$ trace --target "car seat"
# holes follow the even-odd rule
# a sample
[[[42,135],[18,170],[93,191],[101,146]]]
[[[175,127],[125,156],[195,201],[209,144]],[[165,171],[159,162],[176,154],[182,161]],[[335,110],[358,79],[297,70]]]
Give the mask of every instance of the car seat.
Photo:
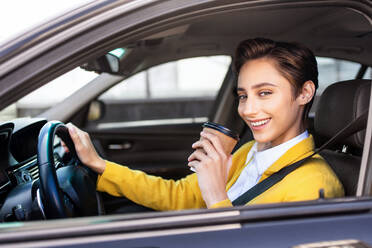
[[[340,82],[331,85],[327,87],[321,96],[317,107],[314,122],[314,137],[323,141],[329,139],[348,124],[362,114],[369,106],[371,80],[365,80],[359,79]],[[361,156],[364,143],[365,129],[350,136],[341,142],[339,142],[332,147],[324,150],[319,154],[327,161],[343,184],[346,196],[354,196],[356,193],[360,168]]]

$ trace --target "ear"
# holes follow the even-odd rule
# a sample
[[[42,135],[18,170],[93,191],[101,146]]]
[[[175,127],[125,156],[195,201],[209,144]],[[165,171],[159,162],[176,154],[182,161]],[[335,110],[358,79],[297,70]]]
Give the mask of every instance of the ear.
[[[302,87],[301,93],[298,96],[296,100],[297,100],[300,105],[305,105],[309,102],[310,102],[313,97],[314,97],[315,91],[315,85],[312,80],[307,80]]]

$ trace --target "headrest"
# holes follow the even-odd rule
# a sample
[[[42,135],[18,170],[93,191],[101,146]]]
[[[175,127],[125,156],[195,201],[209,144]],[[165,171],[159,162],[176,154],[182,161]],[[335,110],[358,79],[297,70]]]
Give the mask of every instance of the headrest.
[[[316,133],[326,138],[330,138],[352,121],[361,115],[369,107],[371,80],[364,80],[360,79],[358,80],[352,80],[335,83],[326,88],[320,98],[315,115],[314,128]],[[365,129],[347,138],[343,144],[346,145],[350,145],[357,148],[363,148],[364,143]]]

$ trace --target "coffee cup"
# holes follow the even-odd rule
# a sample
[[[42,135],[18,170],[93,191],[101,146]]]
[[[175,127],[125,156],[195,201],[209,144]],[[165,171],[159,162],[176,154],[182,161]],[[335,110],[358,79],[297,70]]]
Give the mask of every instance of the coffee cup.
[[[205,122],[202,126],[203,128],[203,132],[209,133],[213,134],[217,136],[223,148],[226,155],[230,155],[233,149],[236,145],[239,140],[239,137],[237,133],[232,131],[229,129],[219,124],[211,122]],[[192,171],[196,171],[195,170],[192,166],[191,169]],[[202,136],[200,140],[204,139],[203,138]]]

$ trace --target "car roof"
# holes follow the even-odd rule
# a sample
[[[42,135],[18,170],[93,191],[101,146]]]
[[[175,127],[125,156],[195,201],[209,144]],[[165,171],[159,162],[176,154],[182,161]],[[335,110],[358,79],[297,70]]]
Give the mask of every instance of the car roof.
[[[141,69],[169,61],[193,56],[222,54],[233,55],[234,50],[239,42],[248,38],[262,37],[276,40],[302,43],[311,49],[318,56],[337,58],[353,61],[367,65],[371,65],[372,41],[372,32],[371,19],[355,9],[335,6],[323,6],[300,4],[292,6],[284,4],[276,6],[264,6],[233,9],[225,12],[219,12],[198,17],[186,23],[142,39],[131,44],[121,44],[136,50],[129,56],[143,58]],[[129,58],[127,63],[123,63],[123,68],[129,69],[132,62]]]
[[[202,44],[206,39],[209,44],[204,45],[209,50],[220,44],[219,48],[225,52],[231,52],[235,45],[244,38],[255,37],[267,37],[277,40],[301,42],[312,48],[317,54],[330,57],[335,56],[366,63],[371,63],[362,52],[369,51],[372,38],[371,2],[367,1],[342,1],[338,3],[302,1],[298,2],[277,0],[268,4],[263,1],[254,1],[258,4],[246,4],[251,1],[230,1],[232,6],[235,2],[235,6],[228,10],[226,6],[221,11],[196,17],[195,20],[176,29],[171,30],[171,36],[177,34],[183,34],[183,40],[178,40],[179,44],[185,43],[185,50],[190,48],[189,42],[195,40]],[[130,2],[145,5],[150,1],[118,1],[114,4],[110,1],[93,1],[89,4],[85,4],[27,32],[0,47],[0,62],[19,50],[25,49],[34,43],[40,42],[87,19],[118,7],[121,4]],[[160,36],[152,35],[152,40],[159,38],[166,38],[168,32],[162,32]],[[216,8],[220,5],[217,3],[224,1],[215,1]],[[213,37],[220,37],[213,41]],[[359,54],[355,58],[352,54]],[[212,1],[201,1],[206,3]]]

